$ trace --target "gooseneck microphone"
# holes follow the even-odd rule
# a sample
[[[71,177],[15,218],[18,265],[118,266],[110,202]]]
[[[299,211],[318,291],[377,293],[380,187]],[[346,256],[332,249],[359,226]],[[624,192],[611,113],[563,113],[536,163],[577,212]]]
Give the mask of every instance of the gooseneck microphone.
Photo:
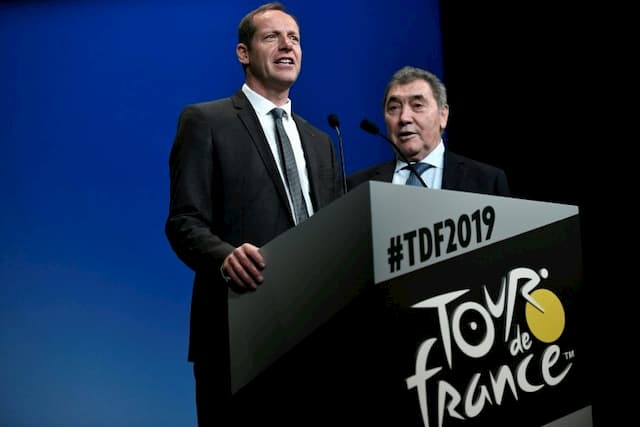
[[[339,126],[339,120],[336,114],[330,114],[328,117],[328,122],[330,127],[336,131],[338,137],[339,149],[340,160],[342,171],[343,191],[343,195],[347,193],[347,185],[345,168],[345,164],[343,148],[343,143],[341,133]]]
[[[366,119],[363,119],[360,124],[361,129],[367,132],[381,137],[390,144],[395,151],[403,161],[407,163],[407,166],[411,173],[415,175],[423,187],[427,188],[428,187],[419,174],[418,174],[413,165],[406,157],[387,136],[381,133],[378,126],[374,123]]]

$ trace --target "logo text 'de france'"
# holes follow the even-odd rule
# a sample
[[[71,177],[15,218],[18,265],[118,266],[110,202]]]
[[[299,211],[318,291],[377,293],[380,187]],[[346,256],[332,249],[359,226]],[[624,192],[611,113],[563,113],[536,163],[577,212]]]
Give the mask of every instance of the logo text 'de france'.
[[[549,277],[549,271],[543,267],[539,271],[526,267],[518,267],[508,271],[502,278],[498,295],[491,295],[487,287],[483,286],[480,301],[470,300],[468,292],[472,289],[461,289],[437,295],[414,304],[411,308],[435,310],[439,324],[439,337],[430,337],[422,342],[416,352],[415,373],[405,379],[408,390],[415,389],[424,426],[429,427],[429,419],[437,414],[437,426],[442,427],[446,417],[464,420],[479,416],[487,405],[500,405],[509,395],[518,402],[522,393],[543,392],[544,387],[560,385],[572,368],[574,351],[562,351],[556,341],[562,336],[565,325],[565,312],[561,301],[551,290],[539,287],[542,280]],[[477,360],[482,367],[470,377],[462,393],[453,385],[449,376],[455,374],[455,357],[464,357]],[[511,359],[494,368],[487,368],[485,359],[498,348],[507,348]],[[465,333],[473,330],[484,330],[484,335],[478,340],[469,340]],[[524,310],[524,315],[517,317],[523,320],[523,325],[514,321],[515,310]],[[444,352],[444,363],[434,362],[434,358],[443,360],[434,353],[439,348]],[[440,341],[440,346],[433,346]]]

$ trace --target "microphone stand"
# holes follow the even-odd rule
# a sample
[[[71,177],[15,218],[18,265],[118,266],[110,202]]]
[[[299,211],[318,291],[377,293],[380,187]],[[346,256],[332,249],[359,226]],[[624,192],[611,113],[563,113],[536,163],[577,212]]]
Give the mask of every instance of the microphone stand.
[[[379,127],[372,122],[364,118],[361,122],[360,127],[367,132],[381,137],[390,144],[399,157],[406,163],[407,163],[407,167],[411,173],[415,175],[423,187],[428,188],[427,184],[425,183],[420,174],[418,174],[413,165],[407,158],[390,139],[379,131]]]
[[[339,149],[340,160],[342,172],[343,195],[347,193],[347,186],[345,166],[345,161],[343,147],[343,142],[339,125],[339,120],[336,114],[330,114],[328,117],[328,122],[330,126],[336,131],[338,137]]]

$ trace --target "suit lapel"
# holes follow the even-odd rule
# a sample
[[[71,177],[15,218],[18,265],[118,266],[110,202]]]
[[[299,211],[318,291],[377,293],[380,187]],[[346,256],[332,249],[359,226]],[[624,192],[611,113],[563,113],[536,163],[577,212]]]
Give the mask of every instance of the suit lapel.
[[[442,189],[455,190],[461,190],[464,188],[463,183],[466,176],[464,166],[456,155],[446,150],[444,155],[445,163],[443,175]]]
[[[248,133],[260,157],[261,157],[266,169],[276,188],[279,196],[284,206],[291,216],[292,214],[289,204],[285,188],[281,178],[274,158],[265,135],[259,122],[256,114],[245,95],[239,89],[231,98],[234,106],[238,111],[238,116]]]
[[[393,182],[393,177],[395,172],[396,164],[396,158],[388,162],[382,164],[380,168],[376,172],[372,179],[379,181],[389,182]]]
[[[316,209],[318,205],[315,196],[320,193],[317,190],[318,183],[321,182],[318,159],[320,159],[322,154],[317,151],[320,144],[314,144],[313,141],[317,136],[309,124],[294,113],[292,116],[297,126],[301,141],[302,148],[304,153],[309,181],[311,198],[314,202]]]

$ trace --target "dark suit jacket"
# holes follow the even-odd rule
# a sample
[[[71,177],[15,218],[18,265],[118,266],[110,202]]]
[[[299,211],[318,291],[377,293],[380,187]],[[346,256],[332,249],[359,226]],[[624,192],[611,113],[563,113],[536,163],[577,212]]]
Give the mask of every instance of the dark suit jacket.
[[[227,285],[223,280],[219,269],[225,257],[237,246],[245,242],[262,246],[294,225],[284,186],[268,143],[253,108],[241,90],[229,98],[186,106],[181,113],[170,157],[170,205],[165,230],[171,246],[181,260],[195,272],[191,308],[189,360],[219,363],[228,367],[228,350]],[[331,137],[294,114],[307,164],[311,199],[315,210],[320,209],[341,195],[339,168]]]
[[[511,196],[506,174],[503,170],[487,164],[467,158],[445,149],[442,189],[461,191],[492,195]],[[347,177],[348,188],[352,189],[362,183],[370,180],[388,182],[392,182],[394,172],[396,164],[396,158],[392,160],[369,167],[356,172]]]

